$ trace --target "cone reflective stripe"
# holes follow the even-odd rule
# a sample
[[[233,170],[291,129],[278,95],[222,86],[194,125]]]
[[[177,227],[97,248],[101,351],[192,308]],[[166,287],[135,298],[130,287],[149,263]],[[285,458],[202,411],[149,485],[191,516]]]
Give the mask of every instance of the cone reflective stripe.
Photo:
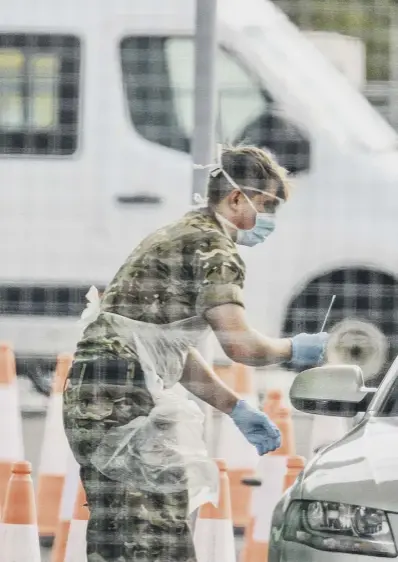
[[[252,538],[256,542],[268,543],[270,533],[272,516],[274,509],[283,493],[285,482],[286,468],[288,457],[295,455],[295,447],[291,414],[288,408],[282,407],[274,413],[274,421],[278,427],[281,433],[281,447],[265,456],[260,460],[260,472],[262,480],[262,486],[255,489],[253,497],[252,512],[255,519]]]
[[[194,541],[196,553],[197,562],[235,562],[236,558],[233,527],[232,520],[231,502],[228,476],[225,461],[219,459],[217,462],[219,468],[220,486],[219,502],[217,507],[212,504],[205,504],[200,508],[195,527]]]
[[[74,508],[73,518],[71,522],[65,556],[65,562],[87,562],[86,547],[86,539],[87,525],[89,518],[89,511],[86,505],[86,495],[83,486],[79,480],[78,491]]]
[[[37,494],[37,501],[39,533],[43,537],[53,537],[56,531],[66,470],[69,447],[64,429],[62,411],[63,389],[72,361],[72,355],[62,354],[58,357],[52,392],[50,399],[46,418],[44,435],[40,461]]]
[[[268,545],[271,528],[272,512],[267,517],[261,518],[261,512],[259,518],[253,517],[246,531],[246,541],[241,556],[241,562],[267,562],[268,558]],[[295,481],[305,466],[305,458],[300,456],[293,455],[286,457],[282,454],[279,458],[279,468],[275,460],[277,457],[267,465],[280,470],[277,477],[278,485],[283,475],[282,491],[275,504],[275,498],[271,498],[274,504],[273,510],[283,493],[294,484]],[[272,475],[270,474],[270,480],[272,480]],[[265,493],[263,500],[265,502]]]
[[[286,470],[287,456],[283,455],[265,455],[261,460],[261,469],[262,483],[261,487],[254,489],[252,506],[254,521],[252,539],[256,542],[260,542],[267,543],[270,535],[271,523],[273,511],[283,493]]]
[[[40,562],[40,549],[37,524],[37,519],[33,483],[31,477],[31,463],[24,461],[20,461],[12,465],[12,474],[7,487],[3,515],[3,522],[1,544],[1,557],[2,562]]]
[[[272,514],[285,489],[285,481],[287,462],[288,457],[295,455],[295,447],[290,409],[282,407],[268,410],[273,414],[268,414],[276,424],[281,432],[281,447],[275,451],[261,457],[257,473],[261,477],[262,485],[253,489],[252,518],[246,530],[244,546],[241,553],[241,562],[266,562],[268,558],[268,545],[271,528]],[[277,393],[273,398],[279,400]]]
[[[68,458],[67,472],[64,483],[62,494],[62,498],[57,528],[54,542],[51,554],[51,562],[64,562],[65,558],[66,550],[70,528],[74,512],[74,508],[80,483],[80,467],[70,450]]]
[[[23,434],[16,375],[15,357],[13,352],[11,346],[5,343],[0,343],[0,511],[4,503],[6,490],[11,474],[11,469],[14,462],[23,460],[24,456]]]
[[[250,519],[251,488],[242,484],[242,479],[254,476],[259,458],[256,448],[248,442],[229,416],[223,415],[219,434],[219,444],[217,450],[217,455],[226,461],[230,486],[233,523],[235,527],[245,527]],[[227,367],[223,367],[221,372],[226,385],[231,387],[240,397],[254,407],[258,407],[258,402],[255,381],[255,374],[253,369],[240,364],[235,363]]]

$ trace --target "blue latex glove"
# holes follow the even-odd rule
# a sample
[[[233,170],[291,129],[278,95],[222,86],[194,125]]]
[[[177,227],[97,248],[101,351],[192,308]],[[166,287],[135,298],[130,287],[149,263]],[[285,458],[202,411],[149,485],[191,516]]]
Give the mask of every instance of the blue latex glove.
[[[320,332],[322,333],[312,334],[302,333],[297,335],[292,338],[292,358],[289,364],[294,370],[302,370],[314,367],[320,364],[323,359],[329,335],[325,332]]]
[[[281,435],[279,430],[275,424],[269,419],[267,415],[252,407],[244,400],[238,401],[230,415],[235,424],[249,442],[256,447],[259,455],[263,455],[280,447],[281,445]]]

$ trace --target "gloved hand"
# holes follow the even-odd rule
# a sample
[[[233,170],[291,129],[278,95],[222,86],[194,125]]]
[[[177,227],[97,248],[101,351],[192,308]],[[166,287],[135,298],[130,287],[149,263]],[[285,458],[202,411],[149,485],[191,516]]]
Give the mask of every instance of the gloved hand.
[[[289,365],[295,370],[305,370],[303,369],[314,367],[320,364],[323,359],[329,334],[325,332],[320,332],[322,333],[312,334],[302,333],[297,335],[292,338],[292,357]]]
[[[256,447],[259,455],[263,455],[280,447],[281,445],[281,435],[279,430],[275,424],[269,419],[267,415],[252,407],[245,400],[239,400],[230,414],[230,416],[238,428],[249,442]]]

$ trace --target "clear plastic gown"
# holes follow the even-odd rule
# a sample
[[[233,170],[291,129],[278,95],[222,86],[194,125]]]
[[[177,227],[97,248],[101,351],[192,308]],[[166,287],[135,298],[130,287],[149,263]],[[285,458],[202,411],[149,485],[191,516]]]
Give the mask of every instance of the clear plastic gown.
[[[167,494],[187,490],[189,495],[189,512],[193,511],[203,503],[210,502],[218,504],[218,469],[214,460],[209,457],[204,440],[204,414],[197,404],[179,391],[176,386],[182,374],[181,366],[188,353],[189,347],[196,347],[209,331],[207,324],[201,318],[193,318],[165,325],[158,325],[132,320],[122,316],[100,311],[100,302],[97,290],[92,287],[87,296],[89,303],[82,316],[83,325],[87,325],[97,318],[99,314],[104,314],[120,336],[135,347],[145,376],[146,385],[152,396],[155,404],[148,416],[141,416],[124,425],[109,430],[94,453],[91,461],[98,470],[110,479],[126,482],[130,481],[133,486],[145,492]]]

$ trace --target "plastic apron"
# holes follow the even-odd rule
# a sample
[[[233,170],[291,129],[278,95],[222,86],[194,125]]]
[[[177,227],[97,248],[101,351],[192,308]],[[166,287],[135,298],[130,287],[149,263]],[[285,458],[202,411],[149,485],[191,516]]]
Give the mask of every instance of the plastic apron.
[[[154,406],[149,415],[136,418],[127,424],[108,430],[90,461],[102,474],[116,481],[130,482],[134,487],[145,492],[166,494],[188,490],[190,514],[202,504],[209,502],[217,505],[219,480],[217,465],[208,455],[204,439],[204,414],[195,402],[183,396],[173,387],[179,380],[182,374],[181,366],[188,354],[188,347],[195,347],[209,332],[208,326],[201,318],[197,317],[164,325],[158,325],[132,320],[117,314],[101,312],[98,292],[93,286],[87,295],[89,303],[82,315],[82,324],[87,325],[96,319],[100,314],[105,316],[119,336],[135,348],[144,373],[146,385],[154,400]]]

